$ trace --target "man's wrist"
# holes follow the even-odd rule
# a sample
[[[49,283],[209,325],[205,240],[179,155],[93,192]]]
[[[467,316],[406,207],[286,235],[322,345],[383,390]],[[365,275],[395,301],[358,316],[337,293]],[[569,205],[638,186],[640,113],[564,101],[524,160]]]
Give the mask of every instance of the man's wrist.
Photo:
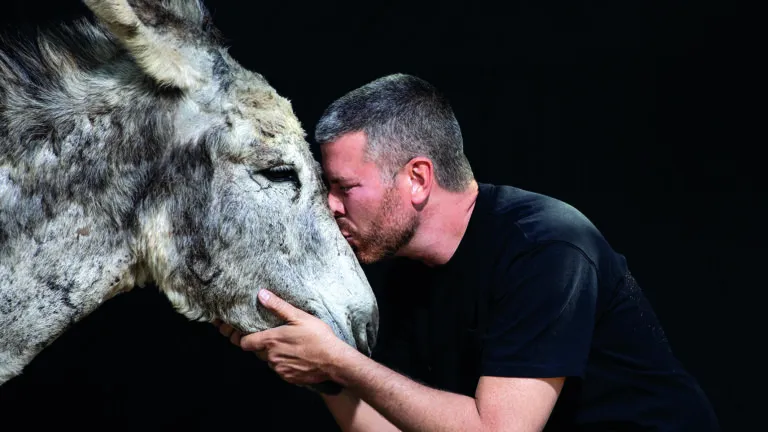
[[[348,385],[349,375],[347,372],[352,368],[355,363],[366,357],[354,348],[342,342],[330,352],[330,357],[327,365],[326,372],[332,380],[344,386]]]

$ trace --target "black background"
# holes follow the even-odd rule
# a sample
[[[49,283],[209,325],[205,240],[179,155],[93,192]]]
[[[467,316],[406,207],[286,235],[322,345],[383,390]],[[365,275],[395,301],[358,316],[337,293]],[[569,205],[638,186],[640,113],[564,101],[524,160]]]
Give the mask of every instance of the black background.
[[[677,355],[698,379],[713,402],[726,431],[750,430],[759,408],[763,360],[756,355],[764,284],[762,241],[763,202],[758,183],[764,134],[750,131],[764,105],[751,79],[765,49],[753,50],[747,44],[757,36],[747,11],[714,2],[581,1],[455,2],[252,2],[207,0],[215,21],[229,41],[231,54],[246,67],[262,73],[279,92],[290,99],[310,138],[324,107],[341,94],[382,75],[397,72],[413,73],[437,85],[451,100],[465,137],[465,149],[479,181],[510,184],[561,198],[584,212],[628,261],[631,269],[654,305]],[[166,299],[150,286],[114,298],[69,331],[34,360],[21,375],[0,387],[0,430],[33,430],[50,425],[95,429],[161,428],[194,430],[238,426],[251,430],[334,430],[335,424],[315,393],[283,383],[253,355],[239,351],[209,325],[189,322],[174,312]],[[68,20],[88,13],[78,1],[7,1],[0,9],[2,31]],[[375,267],[369,272],[373,284],[378,280]]]

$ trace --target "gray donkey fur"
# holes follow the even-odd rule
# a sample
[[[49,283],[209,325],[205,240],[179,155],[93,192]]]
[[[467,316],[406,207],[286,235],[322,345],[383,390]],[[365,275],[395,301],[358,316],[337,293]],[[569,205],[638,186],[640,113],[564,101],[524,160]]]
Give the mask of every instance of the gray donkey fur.
[[[279,325],[278,319],[260,307],[255,296],[260,288],[270,288],[284,299],[324,320],[348,343],[369,354],[379,325],[376,301],[355,256],[341,235],[328,208],[320,171],[290,104],[258,74],[246,70],[228,55],[202,2],[195,0],[84,0],[95,16],[0,49],[0,384],[21,373],[26,364],[67,329],[114,295],[154,281],[178,311],[193,320],[211,321],[218,318],[248,333]]]

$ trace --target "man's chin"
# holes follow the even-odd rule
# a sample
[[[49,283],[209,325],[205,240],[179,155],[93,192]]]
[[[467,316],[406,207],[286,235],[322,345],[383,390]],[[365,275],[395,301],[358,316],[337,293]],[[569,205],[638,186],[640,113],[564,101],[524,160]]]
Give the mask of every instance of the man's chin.
[[[361,264],[366,265],[371,265],[375,264],[380,261],[381,261],[381,258],[366,256],[362,256],[358,255],[358,260]]]
[[[365,254],[364,252],[355,241],[350,238],[346,238],[347,242],[357,259],[362,262],[364,258]]]
[[[363,264],[368,265],[387,260],[395,258],[396,254],[393,252],[388,252],[380,249],[374,250],[367,249],[358,247],[359,246],[353,246],[352,248],[355,255],[360,263]]]
[[[361,247],[352,243],[350,243],[353,252],[361,264],[372,264],[378,261],[380,258]]]

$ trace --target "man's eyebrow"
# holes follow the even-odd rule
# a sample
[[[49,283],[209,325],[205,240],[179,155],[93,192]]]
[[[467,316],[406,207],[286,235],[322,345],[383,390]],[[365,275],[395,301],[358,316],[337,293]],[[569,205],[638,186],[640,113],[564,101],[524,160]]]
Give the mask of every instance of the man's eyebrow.
[[[350,178],[341,176],[336,176],[338,177],[333,177],[328,179],[328,182],[332,184],[335,184],[350,181]]]

